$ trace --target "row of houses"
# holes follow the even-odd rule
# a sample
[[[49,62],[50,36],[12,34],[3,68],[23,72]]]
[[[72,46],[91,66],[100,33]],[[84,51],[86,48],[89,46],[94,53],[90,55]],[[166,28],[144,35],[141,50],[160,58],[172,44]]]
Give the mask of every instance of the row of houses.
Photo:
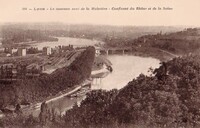
[[[44,47],[42,51],[43,55],[49,55],[53,54],[60,53],[68,51],[70,51],[74,50],[73,45],[64,46],[58,45],[60,46],[56,46],[55,48],[48,47]]]
[[[10,63],[6,64],[0,65],[0,83],[3,80],[12,80],[21,79],[27,77],[32,77],[39,76],[42,72],[44,69],[44,65],[33,64],[26,66],[28,65],[15,64],[17,65]]]
[[[26,49],[27,48],[4,48],[4,52],[7,53],[7,56],[12,56],[16,55],[21,56],[26,56],[27,53],[25,52],[27,52]]]
[[[29,47],[31,48],[18,48],[8,47],[4,48],[3,52],[6,53],[6,56],[26,56],[28,54],[32,54],[41,53],[41,51],[43,55],[50,55],[54,53],[61,53],[61,52],[74,50],[73,45],[64,46],[58,45],[60,46],[56,46],[55,48],[48,47],[44,47],[42,50],[42,51],[37,48]]]

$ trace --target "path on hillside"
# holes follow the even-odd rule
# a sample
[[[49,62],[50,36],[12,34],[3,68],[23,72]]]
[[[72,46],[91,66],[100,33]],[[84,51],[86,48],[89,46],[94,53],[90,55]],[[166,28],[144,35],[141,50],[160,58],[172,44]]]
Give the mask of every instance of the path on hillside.
[[[165,50],[159,49],[157,50],[161,50],[159,51],[166,53],[174,57],[179,57],[179,55],[174,54]]]

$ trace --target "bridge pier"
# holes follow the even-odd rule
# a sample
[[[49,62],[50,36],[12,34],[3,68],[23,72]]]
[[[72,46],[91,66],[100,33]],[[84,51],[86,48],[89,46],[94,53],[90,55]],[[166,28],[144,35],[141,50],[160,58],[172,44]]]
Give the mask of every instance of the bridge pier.
[[[94,83],[93,84],[97,85],[102,83],[102,78],[100,77],[96,77],[98,78],[94,78],[93,81]]]
[[[109,50],[106,50],[106,55],[109,55]]]

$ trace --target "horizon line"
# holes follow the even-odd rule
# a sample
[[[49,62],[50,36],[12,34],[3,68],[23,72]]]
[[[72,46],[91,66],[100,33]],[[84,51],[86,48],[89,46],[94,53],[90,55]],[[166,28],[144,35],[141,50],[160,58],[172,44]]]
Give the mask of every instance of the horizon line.
[[[200,25],[180,25],[182,24],[178,25],[158,25],[160,24],[156,25],[137,25],[123,24],[125,25],[119,24],[120,25],[112,24],[103,24],[87,23],[71,23],[67,22],[55,21],[35,21],[31,22],[23,21],[25,22],[21,21],[17,21],[11,22],[13,21],[9,21],[7,22],[0,22],[0,25],[16,24],[56,24],[71,25],[84,25],[99,26],[106,26],[121,27],[192,27],[196,28],[200,27]]]

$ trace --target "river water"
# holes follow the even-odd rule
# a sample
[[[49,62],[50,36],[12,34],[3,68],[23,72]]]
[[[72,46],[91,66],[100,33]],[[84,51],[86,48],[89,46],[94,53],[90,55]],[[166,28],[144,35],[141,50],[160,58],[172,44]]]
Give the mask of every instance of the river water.
[[[93,79],[92,85],[91,89],[103,89],[107,90],[116,89],[114,88],[119,89],[125,86],[128,82],[137,77],[142,73],[146,75],[149,75],[148,71],[150,67],[155,68],[159,67],[159,63],[160,61],[156,59],[148,57],[149,58],[135,56],[131,55],[107,55],[106,58],[111,61],[113,70],[113,72],[108,74],[105,78],[99,79]],[[57,45],[67,45],[71,44],[78,45],[93,45],[99,41],[94,41],[83,39],[63,38],[59,38],[59,42],[47,42],[34,44],[33,46],[36,46],[40,48],[45,46],[49,46],[53,47]],[[57,112],[63,114],[65,110],[71,108],[74,103],[79,102],[85,97],[83,96],[81,97],[75,98],[63,97],[52,102],[48,104],[50,106],[48,107],[56,108]],[[38,109],[37,111],[33,112],[34,115],[38,115],[39,111]]]
[[[159,60],[152,58],[147,58],[130,55],[110,55],[106,56],[106,58],[111,61],[113,70],[109,75],[104,78],[100,79],[94,79],[92,89],[103,89],[108,90],[115,89],[119,89],[123,87],[130,81],[134,78],[138,77],[140,73],[141,74],[142,73],[146,75],[150,75],[150,71],[149,73],[148,71],[150,67],[154,69],[158,67],[159,67]]]
[[[74,47],[89,46],[94,46],[96,44],[103,43],[103,42],[95,40],[81,39],[76,38],[64,37],[58,37],[57,36],[58,40],[57,42],[49,42],[33,43],[29,45],[33,47],[38,47],[39,51],[40,50],[44,47],[48,47],[46,46],[53,48],[56,46],[63,45],[63,46],[74,45]]]

